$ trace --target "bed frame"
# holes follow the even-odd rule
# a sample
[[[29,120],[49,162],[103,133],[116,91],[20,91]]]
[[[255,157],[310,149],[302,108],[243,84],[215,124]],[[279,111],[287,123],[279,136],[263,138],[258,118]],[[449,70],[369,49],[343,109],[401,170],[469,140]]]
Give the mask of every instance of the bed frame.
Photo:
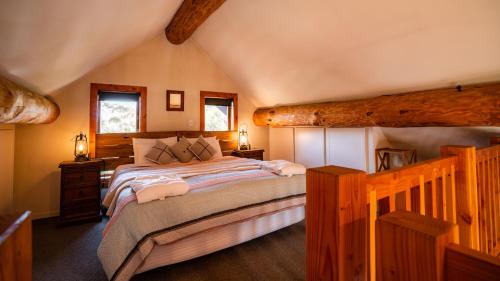
[[[90,141],[90,154],[92,158],[99,158],[103,159],[105,164],[104,170],[108,171],[113,170],[119,165],[130,164],[134,162],[134,158],[132,142],[132,138],[147,138],[152,139],[172,137],[176,136],[179,138],[183,136],[189,138],[199,137],[200,135],[207,137],[216,136],[219,141],[224,156],[231,155],[231,152],[237,148],[237,131],[213,131],[209,132],[205,131],[164,131],[162,132],[148,132],[126,133],[102,134],[95,134],[95,142]]]

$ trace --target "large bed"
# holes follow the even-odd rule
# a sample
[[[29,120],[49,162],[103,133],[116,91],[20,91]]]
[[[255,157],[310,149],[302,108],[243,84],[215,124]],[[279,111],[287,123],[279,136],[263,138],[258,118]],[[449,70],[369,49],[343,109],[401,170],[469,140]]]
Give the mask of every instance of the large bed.
[[[298,222],[304,219],[305,191],[305,175],[296,175],[289,177],[280,176],[268,170],[261,168],[261,161],[257,160],[226,156],[203,162],[175,163],[163,165],[138,165],[130,164],[118,166],[111,181],[109,190],[103,203],[108,209],[109,221],[103,233],[103,238],[98,249],[98,255],[109,280],[129,280],[134,275],[155,268],[187,260],[242,243]],[[128,182],[137,177],[164,174],[181,174],[190,187],[189,193],[179,196],[168,197],[163,200],[155,200],[147,203],[139,204]]]

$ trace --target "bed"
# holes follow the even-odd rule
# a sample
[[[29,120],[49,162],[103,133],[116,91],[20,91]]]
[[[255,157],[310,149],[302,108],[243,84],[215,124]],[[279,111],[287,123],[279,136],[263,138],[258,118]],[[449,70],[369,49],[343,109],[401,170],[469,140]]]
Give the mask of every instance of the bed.
[[[129,280],[133,275],[159,267],[181,262],[239,244],[301,221],[304,217],[305,193],[305,175],[296,175],[289,177],[284,177],[260,168],[261,161],[257,160],[226,156],[221,158],[200,162],[194,161],[183,164],[177,163],[162,165],[138,165],[130,164],[118,166],[111,181],[109,191],[103,203],[108,209],[109,221],[105,228],[102,241],[98,249],[98,255],[109,280]],[[171,197],[142,204],[138,203],[133,192],[127,185],[128,181],[138,176],[166,174],[165,173],[188,175],[186,181],[192,189],[184,195]],[[219,135],[221,147],[227,147],[232,144],[232,139],[225,139]],[[103,148],[96,139],[96,151]],[[193,131],[192,135],[201,134]],[[121,151],[125,148],[120,143]],[[115,149],[119,146],[109,146]]]

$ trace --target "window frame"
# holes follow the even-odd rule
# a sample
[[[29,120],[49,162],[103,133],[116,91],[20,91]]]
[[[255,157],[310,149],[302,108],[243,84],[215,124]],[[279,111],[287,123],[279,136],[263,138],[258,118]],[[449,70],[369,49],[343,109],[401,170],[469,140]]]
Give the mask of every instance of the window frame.
[[[90,108],[89,131],[89,151],[92,157],[95,155],[95,145],[96,133],[97,135],[100,122],[99,101],[99,92],[111,93],[115,92],[118,94],[138,94],[139,98],[138,111],[138,121],[139,129],[137,132],[147,132],[147,87],[139,86],[123,85],[109,84],[91,83],[90,96]]]
[[[200,131],[205,132],[205,98],[209,98],[232,99],[233,103],[232,109],[228,113],[228,127],[229,127],[227,131],[234,131],[238,130],[238,94],[236,93],[212,92],[210,91],[200,91]]]

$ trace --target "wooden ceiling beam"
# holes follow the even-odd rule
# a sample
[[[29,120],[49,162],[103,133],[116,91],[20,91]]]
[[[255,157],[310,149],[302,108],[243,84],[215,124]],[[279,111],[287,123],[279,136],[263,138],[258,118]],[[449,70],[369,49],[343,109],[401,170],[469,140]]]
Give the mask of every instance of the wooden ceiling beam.
[[[170,42],[174,44],[181,44],[190,37],[199,26],[214,12],[226,1],[224,0],[185,0],[181,5],[165,30],[165,35]]]
[[[32,92],[25,88],[14,83],[6,78],[0,77],[0,123],[10,123],[35,124],[50,123],[56,120],[60,112],[59,107],[54,102],[43,96]]]
[[[500,126],[500,83],[470,85],[462,87],[429,90],[400,94],[382,96],[359,100],[340,102],[332,102],[261,108],[255,111],[253,117],[254,123],[258,126],[288,127],[301,126],[334,127],[369,127],[373,126],[388,127],[421,127],[440,126],[445,127],[468,126]]]

